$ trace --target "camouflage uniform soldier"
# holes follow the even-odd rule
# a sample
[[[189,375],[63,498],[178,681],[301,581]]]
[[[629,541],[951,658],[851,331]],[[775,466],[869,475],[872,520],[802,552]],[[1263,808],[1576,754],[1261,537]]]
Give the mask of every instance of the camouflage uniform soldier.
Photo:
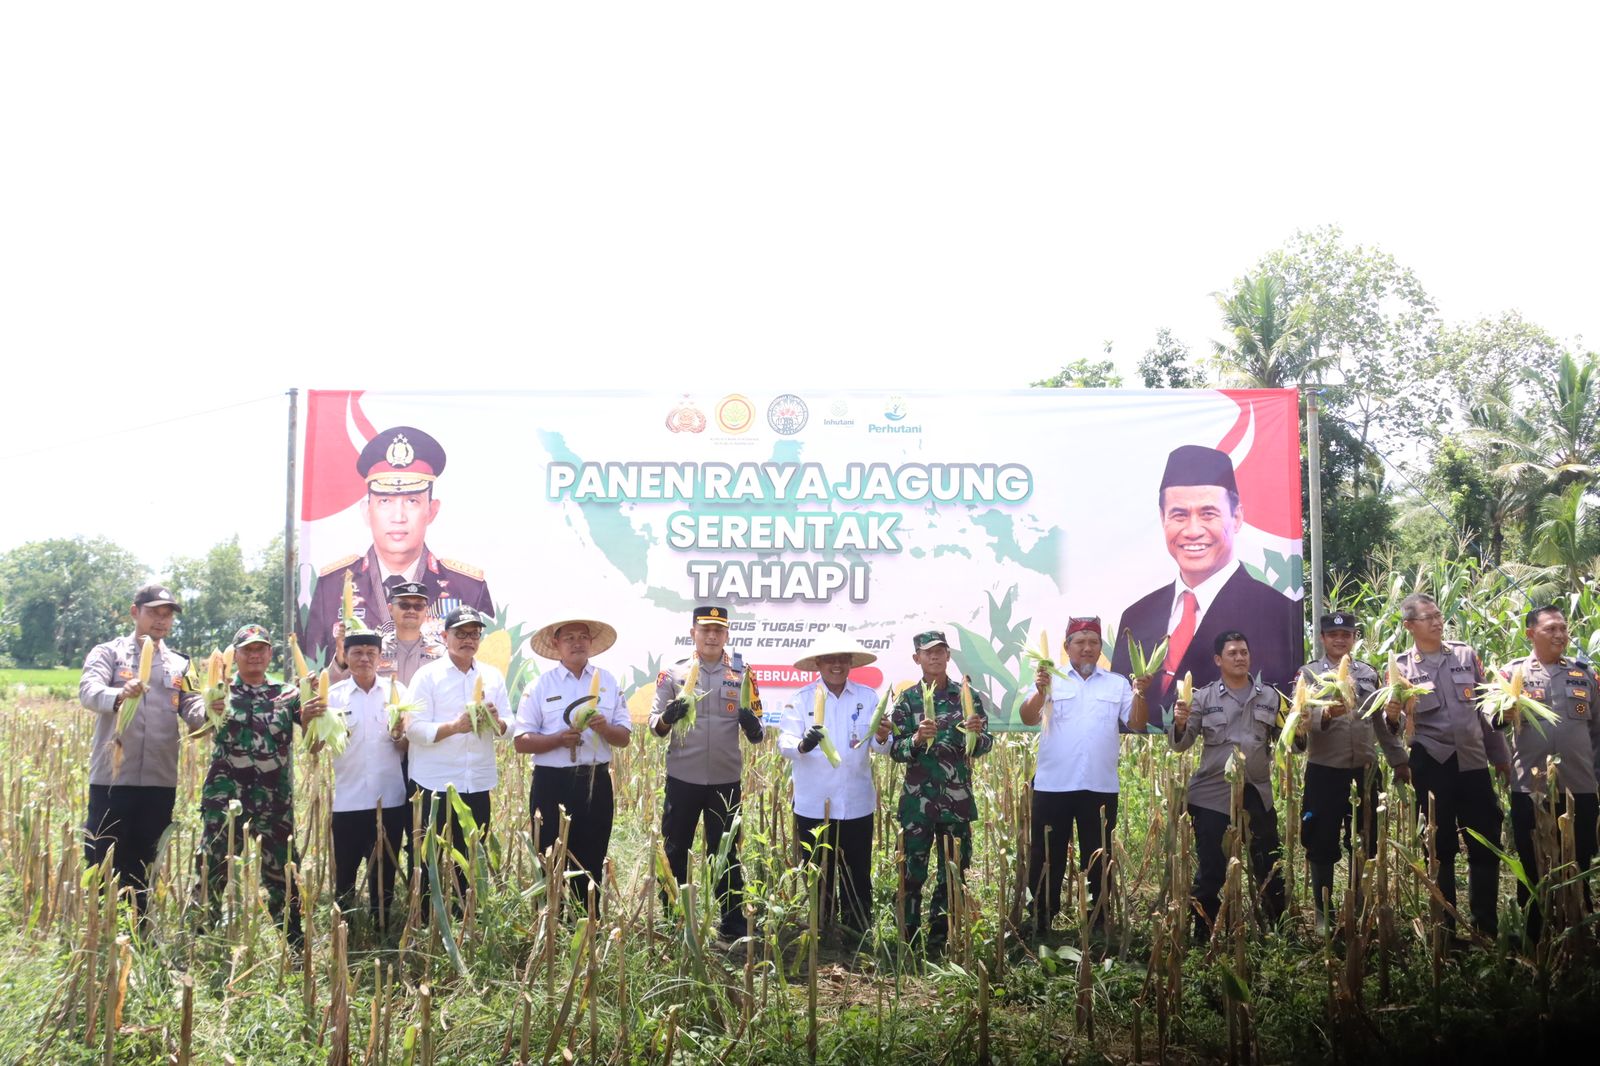
[[[218,913],[225,889],[229,856],[241,853],[245,830],[257,838],[261,855],[261,880],[267,891],[269,908],[275,921],[283,921],[288,866],[293,862],[292,747],[297,712],[302,725],[323,711],[315,698],[302,708],[294,685],[271,682],[265,674],[271,657],[271,639],[263,626],[246,625],[235,636],[237,677],[231,680],[228,704],[219,699],[212,704],[212,714],[223,716],[216,730],[212,761],[203,785],[201,803],[201,838],[197,858],[213,920]],[[301,934],[298,897],[290,893],[286,933],[292,944],[299,945]]]
[[[898,809],[905,860],[903,931],[908,942],[920,934],[921,894],[927,878],[930,860],[938,853],[935,890],[930,905],[928,946],[937,951],[947,938],[947,860],[954,857],[964,873],[971,859],[971,823],[978,813],[971,785],[971,762],[961,728],[978,732],[972,758],[988,754],[993,744],[987,729],[987,713],[981,695],[973,691],[974,715],[962,721],[959,684],[952,684],[946,674],[951,651],[942,631],[927,631],[913,638],[914,660],[923,671],[922,684],[909,687],[897,698],[892,715],[893,731],[890,753],[894,761],[908,764]],[[923,685],[933,685],[935,722],[925,721]]]

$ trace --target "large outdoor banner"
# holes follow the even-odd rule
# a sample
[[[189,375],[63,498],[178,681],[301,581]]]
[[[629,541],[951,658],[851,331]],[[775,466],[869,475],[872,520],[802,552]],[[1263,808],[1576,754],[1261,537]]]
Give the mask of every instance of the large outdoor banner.
[[[811,390],[782,395],[724,394],[311,391],[305,421],[298,585],[303,646],[325,658],[347,572],[366,624],[391,628],[384,583],[421,581],[431,598],[430,633],[456,605],[474,606],[497,620],[481,654],[506,666],[515,690],[549,662],[533,657],[526,638],[555,618],[596,617],[617,627],[617,645],[597,660],[635,690],[638,714],[662,665],[689,655],[691,608],[704,602],[727,606],[733,618],[730,648],[755,668],[770,717],[809,676],[792,665],[819,634],[841,626],[880,658],[855,676],[873,687],[915,678],[910,638],[930,628],[947,631],[956,667],[996,701],[1002,728],[1032,684],[1023,652],[1047,630],[1057,655],[1069,616],[1100,616],[1113,668],[1126,673],[1130,635],[1146,652],[1172,633],[1162,694],[1188,670],[1200,684],[1216,677],[1211,642],[1225,628],[1249,635],[1255,669],[1278,686],[1290,680],[1303,649],[1299,429],[1294,391],[1061,390],[873,393]]]

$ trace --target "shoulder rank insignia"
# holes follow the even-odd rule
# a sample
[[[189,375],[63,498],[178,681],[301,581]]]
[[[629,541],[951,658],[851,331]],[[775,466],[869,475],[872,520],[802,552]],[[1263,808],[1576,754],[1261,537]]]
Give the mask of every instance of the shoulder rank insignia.
[[[361,556],[353,554],[342,558],[328,565],[319,571],[319,577],[325,577],[337,571],[348,567],[355,563]]]
[[[439,563],[446,568],[468,577],[481,581],[485,575],[482,569],[457,560],[440,558]]]

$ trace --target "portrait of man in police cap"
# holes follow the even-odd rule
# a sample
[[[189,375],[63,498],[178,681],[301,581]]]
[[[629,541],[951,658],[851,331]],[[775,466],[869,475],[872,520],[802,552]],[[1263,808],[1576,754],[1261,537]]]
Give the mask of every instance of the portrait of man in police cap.
[[[385,587],[390,579],[423,585],[430,602],[430,614],[440,619],[459,606],[470,607],[492,618],[495,610],[482,570],[461,561],[436,555],[426,542],[427,529],[438,515],[441,503],[435,496],[435,482],[445,468],[446,452],[432,436],[412,426],[395,426],[377,433],[361,450],[356,466],[368,489],[362,506],[373,540],[364,554],[349,555],[320,568],[302,643],[308,653],[325,652],[324,660],[332,660],[333,626],[339,621],[345,573],[353,575],[356,610],[367,626],[384,632],[392,627]]]
[[[1158,495],[1164,540],[1177,569],[1174,579],[1124,609],[1116,633],[1112,671],[1125,674],[1130,670],[1129,636],[1148,654],[1169,634],[1170,642],[1161,673],[1151,682],[1151,723],[1161,724],[1163,710],[1172,703],[1173,681],[1190,671],[1197,686],[1211,683],[1220,675],[1211,650],[1216,635],[1228,630],[1242,631],[1249,639],[1252,662],[1264,682],[1284,690],[1303,661],[1302,604],[1253,577],[1236,557],[1234,541],[1245,519],[1232,462],[1226,453],[1207,447],[1186,444],[1169,453]]]

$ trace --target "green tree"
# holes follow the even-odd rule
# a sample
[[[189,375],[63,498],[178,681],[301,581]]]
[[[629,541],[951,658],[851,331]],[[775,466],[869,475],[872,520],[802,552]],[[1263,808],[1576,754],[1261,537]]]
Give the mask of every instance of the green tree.
[[[247,566],[237,536],[214,546],[202,557],[175,557],[170,564],[173,584],[184,608],[173,638],[175,643],[190,654],[206,652],[213,648],[225,646],[239,627],[249,623],[261,623],[275,633],[281,628],[282,608],[281,535],[258,558],[254,566]]]
[[[1191,354],[1189,347],[1174,337],[1170,329],[1163,327],[1158,329],[1154,346],[1148,349],[1137,366],[1145,388],[1170,388],[1175,389],[1204,388],[1207,384],[1204,372],[1189,365]]]
[[[48,667],[79,664],[94,645],[132,628],[127,614],[134,592],[148,580],[148,569],[129,552],[105,538],[75,538],[28,542],[0,556],[0,594],[5,604],[4,653],[19,666]]]
[[[1269,274],[1239,280],[1233,294],[1217,294],[1218,305],[1230,336],[1228,342],[1214,342],[1214,358],[1225,384],[1248,388],[1291,388],[1316,380],[1330,360],[1313,354],[1307,331],[1310,315],[1308,305],[1291,302],[1281,281]]]
[[[1077,359],[1066,365],[1056,374],[1048,378],[1032,382],[1029,387],[1052,388],[1121,388],[1123,383],[1122,377],[1117,373],[1112,358],[1112,343],[1108,341],[1102,346],[1106,359],[1095,361],[1085,357]]]
[[[1592,572],[1600,542],[1600,524],[1596,520],[1586,486],[1582,483],[1573,483],[1564,490],[1545,497],[1538,507],[1538,522],[1533,531],[1532,562],[1548,568],[1552,577],[1559,581],[1562,594],[1578,593],[1585,577]]]
[[[1525,387],[1529,375],[1546,376],[1554,374],[1566,349],[1553,335],[1511,310],[1495,318],[1440,329],[1431,355],[1423,363],[1422,372],[1440,398],[1435,420],[1462,422],[1488,396],[1510,397]]]

